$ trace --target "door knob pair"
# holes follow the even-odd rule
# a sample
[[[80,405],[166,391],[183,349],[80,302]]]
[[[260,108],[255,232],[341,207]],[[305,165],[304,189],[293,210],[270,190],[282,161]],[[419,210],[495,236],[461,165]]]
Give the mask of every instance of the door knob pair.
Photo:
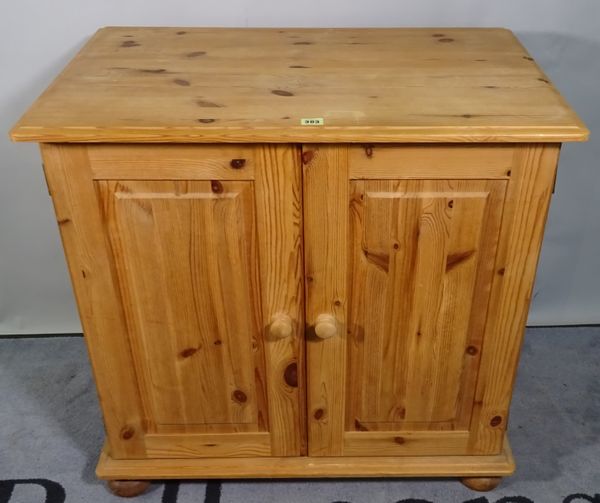
[[[282,313],[278,313],[272,317],[271,323],[269,329],[270,336],[276,339],[283,339],[291,336],[293,332],[293,321],[289,315]],[[337,335],[338,329],[336,318],[330,314],[321,314],[317,316],[314,328],[315,334],[322,339],[326,339]]]

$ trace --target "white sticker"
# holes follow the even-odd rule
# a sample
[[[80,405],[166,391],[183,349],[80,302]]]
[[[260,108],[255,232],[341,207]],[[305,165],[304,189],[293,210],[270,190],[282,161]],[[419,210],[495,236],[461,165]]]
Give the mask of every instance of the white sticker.
[[[303,118],[300,120],[301,124],[301,125],[308,126],[315,126],[324,125],[324,119],[322,118]]]

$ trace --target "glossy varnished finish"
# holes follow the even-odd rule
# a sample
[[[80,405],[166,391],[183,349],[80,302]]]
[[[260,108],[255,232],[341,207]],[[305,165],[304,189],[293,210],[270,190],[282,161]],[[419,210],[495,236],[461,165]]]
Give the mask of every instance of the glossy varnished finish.
[[[447,28],[409,29],[308,29],[152,28],[114,27],[100,29],[12,131],[12,138],[19,141],[148,142],[483,142],[573,141],[586,139],[588,131],[512,33],[505,29]],[[323,126],[301,126],[302,118],[323,118]]]
[[[490,490],[515,469],[506,434],[511,396],[561,143],[585,139],[588,131],[509,31],[496,29],[254,29],[108,28],[100,30],[12,131],[13,140],[41,142],[44,165],[102,405],[107,439],[96,473],[119,495],[133,495],[144,489],[144,478],[457,476],[472,490]],[[300,126],[301,118],[324,118],[323,126]]]

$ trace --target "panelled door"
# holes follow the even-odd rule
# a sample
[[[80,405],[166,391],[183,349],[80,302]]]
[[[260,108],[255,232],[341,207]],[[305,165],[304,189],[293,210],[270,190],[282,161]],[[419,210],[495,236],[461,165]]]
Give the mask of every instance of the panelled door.
[[[532,174],[547,190],[554,159],[551,155],[542,178],[537,172],[539,159],[526,160],[529,150],[505,146],[304,146],[304,192],[309,454],[315,456],[373,456],[471,454],[493,454],[501,450],[513,370],[527,304],[521,300],[522,292],[502,290],[518,283],[503,284],[506,267],[523,268],[528,288],[532,279],[531,262],[522,246],[538,246],[549,193],[543,190],[531,201],[517,191],[534,186],[526,178]],[[502,296],[512,295],[512,311],[504,315],[518,322],[497,336],[492,330],[500,316],[489,312],[491,295],[501,304]],[[512,219],[522,220],[526,203],[537,207],[539,213],[522,221],[524,245],[510,236]],[[525,161],[536,166],[520,166]]]
[[[46,165],[51,189],[63,192],[57,212],[82,313],[82,318],[90,349],[105,414],[112,457],[169,457],[290,456],[305,453],[303,302],[301,222],[301,179],[298,148],[291,146],[102,146],[50,146],[45,149]]]

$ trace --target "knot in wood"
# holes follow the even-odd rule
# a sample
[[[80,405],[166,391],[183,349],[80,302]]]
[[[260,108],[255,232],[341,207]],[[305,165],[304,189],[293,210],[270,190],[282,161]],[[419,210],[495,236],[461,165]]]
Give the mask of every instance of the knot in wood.
[[[222,183],[216,180],[212,180],[214,181],[211,181],[211,191],[218,194],[223,192],[223,187]]]
[[[245,393],[243,391],[239,390],[235,390],[232,394],[232,396],[233,400],[239,403],[244,403],[247,401],[247,397]]]
[[[303,151],[301,156],[302,162],[303,164],[307,164],[312,161],[312,160],[314,156],[314,151],[308,150],[307,151]]]
[[[127,440],[131,439],[134,435],[135,433],[135,429],[129,425],[125,425],[121,430],[120,435],[123,440]]]
[[[296,388],[298,386],[297,367],[297,362],[291,362],[286,368],[284,372],[284,380],[288,386]]]
[[[230,166],[234,169],[240,169],[244,167],[246,163],[246,160],[244,159],[232,159],[230,163]]]

